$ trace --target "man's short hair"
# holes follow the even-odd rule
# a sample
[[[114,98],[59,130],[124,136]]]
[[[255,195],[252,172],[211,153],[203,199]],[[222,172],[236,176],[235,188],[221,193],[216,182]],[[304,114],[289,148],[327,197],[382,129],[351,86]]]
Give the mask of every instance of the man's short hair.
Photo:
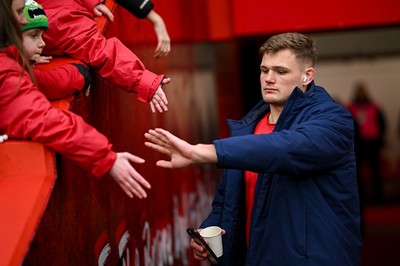
[[[290,32],[288,33],[284,33],[272,36],[260,47],[259,51],[261,55],[271,53],[275,53],[282,50],[287,49],[291,50],[295,54],[297,58],[307,61],[311,61],[313,67],[317,59],[317,52],[314,40],[308,36],[298,33],[294,33]]]

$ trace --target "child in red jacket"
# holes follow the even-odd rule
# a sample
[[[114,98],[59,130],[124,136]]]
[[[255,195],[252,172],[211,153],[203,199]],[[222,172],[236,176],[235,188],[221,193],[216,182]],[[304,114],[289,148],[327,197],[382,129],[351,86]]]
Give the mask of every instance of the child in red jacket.
[[[112,20],[112,15],[110,11],[100,0],[66,0],[62,1],[44,0],[38,0],[46,12],[49,22],[49,28],[45,36],[46,46],[43,53],[50,55],[67,55],[73,58],[81,60],[88,65],[102,77],[115,86],[128,92],[135,92],[138,96],[138,100],[145,102],[149,102],[153,113],[157,110],[160,112],[167,111],[167,106],[168,102],[164,92],[162,89],[162,85],[170,83],[170,79],[147,70],[141,60],[117,38],[112,38],[106,39],[99,30],[94,17],[103,14]],[[144,5],[142,5],[142,11],[149,13],[153,7],[149,7],[149,1],[144,1]]]
[[[82,64],[66,64],[51,70],[45,71],[34,68],[34,72],[37,84],[39,88],[46,96],[50,100],[61,99],[73,94],[86,88],[90,85],[90,74],[88,69]],[[31,61],[33,65],[41,63],[49,63],[52,58],[48,56],[42,56],[42,51],[45,46],[42,36],[48,27],[48,20],[42,6],[31,0],[27,0],[23,12],[27,23],[21,26],[24,50],[27,56]]]
[[[24,7],[24,1],[18,0],[0,0],[0,51],[0,137],[5,135],[12,139],[26,139],[38,142],[52,149],[73,162],[78,166],[95,176],[100,177],[108,173],[119,185],[128,196],[142,198],[147,196],[145,189],[150,189],[150,185],[144,177],[134,169],[131,163],[144,163],[143,159],[126,152],[112,152],[112,146],[104,135],[88,124],[79,116],[67,110],[61,110],[53,108],[45,97],[32,82],[33,74],[29,62],[24,53],[21,38],[20,25],[17,24],[16,17],[23,26],[27,21],[20,13]]]

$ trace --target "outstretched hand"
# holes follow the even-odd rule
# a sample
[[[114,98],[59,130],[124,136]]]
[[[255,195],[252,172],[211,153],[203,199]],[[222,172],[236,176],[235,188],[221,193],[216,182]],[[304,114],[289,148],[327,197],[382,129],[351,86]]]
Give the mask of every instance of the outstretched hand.
[[[141,199],[147,197],[147,194],[143,187],[149,189],[151,188],[151,186],[144,177],[137,172],[133,167],[130,162],[137,163],[145,163],[144,159],[126,152],[122,153],[117,153],[117,158],[109,173],[125,192],[129,197],[133,198],[134,195]]]
[[[160,128],[154,130],[150,129],[145,135],[149,142],[145,142],[145,146],[164,154],[170,157],[170,161],[162,160],[157,161],[156,165],[160,167],[167,168],[180,168],[185,167],[193,163],[191,157],[194,147],[194,146],[181,139],[180,139],[169,132]]]
[[[154,24],[154,29],[158,40],[156,49],[154,55],[155,58],[158,58],[167,56],[171,50],[171,42],[165,25],[163,22],[161,23]]]
[[[147,19],[153,24],[155,33],[157,37],[157,46],[154,55],[155,58],[158,58],[163,57],[168,55],[171,49],[171,41],[169,36],[167,30],[166,26],[161,16],[152,9],[147,15]]]
[[[167,108],[168,102],[167,98],[162,88],[162,86],[170,83],[171,79],[169,78],[164,78],[159,86],[155,92],[150,102],[150,106],[153,113],[157,111],[161,113],[165,111],[168,111],[168,106]]]

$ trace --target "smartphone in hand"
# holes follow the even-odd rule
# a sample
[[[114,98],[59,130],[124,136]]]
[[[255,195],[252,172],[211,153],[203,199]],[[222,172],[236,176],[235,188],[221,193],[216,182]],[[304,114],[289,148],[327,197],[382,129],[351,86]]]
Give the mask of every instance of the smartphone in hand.
[[[208,257],[212,264],[218,264],[218,258],[207,243],[204,239],[199,233],[196,229],[192,228],[187,228],[187,232],[192,239],[198,244],[204,247],[208,256]]]

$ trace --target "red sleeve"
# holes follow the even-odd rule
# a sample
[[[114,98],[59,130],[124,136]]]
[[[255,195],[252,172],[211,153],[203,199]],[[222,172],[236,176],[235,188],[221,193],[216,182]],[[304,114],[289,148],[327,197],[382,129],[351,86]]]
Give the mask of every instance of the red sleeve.
[[[2,57],[0,62],[0,131],[6,133],[10,138],[23,139],[29,139],[43,144],[59,153],[83,169],[98,177],[106,173],[110,170],[116,159],[116,155],[111,149],[111,145],[105,136],[99,133],[96,129],[84,122],[81,117],[65,110],[60,110],[53,108],[43,94],[35,87],[26,72],[22,73],[16,62],[9,59],[7,65],[7,60]]]
[[[53,100],[64,98],[73,94],[78,91],[82,91],[85,86],[85,79],[76,66],[72,64],[66,64],[51,70],[40,70],[35,68],[34,72],[37,83],[40,90],[48,99]]]
[[[137,99],[146,103],[150,101],[161,82],[164,77],[163,75],[158,75],[146,69],[144,65],[138,57],[130,50],[126,47],[116,38],[105,39],[103,35],[99,34],[91,39],[84,41],[93,49],[91,65],[102,66],[98,69],[98,73],[119,88],[130,92],[134,92],[138,94]],[[107,61],[103,59],[107,57]]]
[[[60,1],[52,0],[37,0],[38,3],[41,4],[45,11],[47,16],[49,19],[54,16],[57,12],[64,9],[68,9],[71,10],[71,8],[78,10],[82,10],[84,9],[91,13],[90,14],[94,15],[94,7],[98,4],[105,2],[104,0],[103,1],[99,0],[64,0]]]
[[[50,24],[48,29],[44,37],[46,44],[44,49],[44,53],[50,55],[67,55],[73,58],[78,59],[90,66],[92,69],[96,69],[97,73],[116,87],[129,92],[137,92],[139,101],[150,101],[159,85],[160,85],[164,76],[156,74],[148,70],[139,58],[119,40],[115,38],[106,39],[99,31],[96,22],[86,15],[87,13],[65,9],[58,12],[55,17],[49,20]]]

